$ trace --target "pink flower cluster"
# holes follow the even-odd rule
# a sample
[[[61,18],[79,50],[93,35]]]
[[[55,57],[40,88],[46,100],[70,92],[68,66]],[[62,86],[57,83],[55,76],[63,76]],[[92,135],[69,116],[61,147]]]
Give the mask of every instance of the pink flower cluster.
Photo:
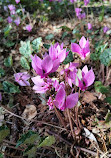
[[[86,17],[86,16],[85,12],[84,11],[83,13],[81,8],[75,8],[76,15],[79,20],[85,19]]]
[[[34,84],[33,89],[36,93],[46,93],[47,91],[51,92],[53,89],[54,93],[52,98],[52,96],[49,97],[47,104],[48,105],[50,110],[52,110],[55,105],[58,109],[63,111],[68,108],[73,108],[78,103],[79,95],[77,91],[76,93],[73,87],[74,87],[74,85],[80,88],[80,90],[84,91],[91,85],[92,85],[95,79],[95,76],[92,67],[89,71],[87,65],[84,66],[82,70],[76,68],[79,66],[79,63],[75,63],[71,62],[66,69],[64,69],[60,72],[60,76],[62,76],[63,81],[60,81],[56,79],[53,79],[49,77],[51,73],[55,72],[63,61],[64,61],[68,54],[67,50],[63,48],[63,42],[60,46],[58,42],[49,48],[49,52],[44,55],[43,54],[43,59],[42,59],[36,55],[32,56],[31,55],[32,62],[32,66],[38,76],[31,78]],[[85,59],[86,57],[90,52],[89,46],[89,42],[88,38],[86,41],[85,37],[82,37],[79,42],[79,45],[75,43],[72,43],[71,46],[72,51],[78,53],[82,59]],[[15,77],[15,81],[20,84],[18,85],[25,86],[30,86],[29,80],[30,76],[27,72],[23,72],[25,73],[18,73],[14,75]],[[68,92],[67,90],[68,87]]]

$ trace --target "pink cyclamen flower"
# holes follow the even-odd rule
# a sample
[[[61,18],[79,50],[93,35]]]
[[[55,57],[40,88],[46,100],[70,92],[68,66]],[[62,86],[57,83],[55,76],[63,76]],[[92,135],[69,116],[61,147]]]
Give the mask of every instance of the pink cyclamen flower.
[[[64,72],[65,74],[65,79],[68,83],[70,86],[71,88],[73,83],[74,85],[75,83],[75,82],[77,71],[76,67],[80,64],[76,63],[70,63],[69,67],[64,70],[63,69],[60,73],[62,76]]]
[[[2,99],[2,95],[0,91],[0,102]]]
[[[64,90],[63,86],[61,86],[58,91],[55,97],[55,100],[53,101],[55,106],[59,109],[63,111],[68,108],[72,108],[77,104],[78,100],[78,93],[71,94],[67,96],[66,95],[65,88]]]
[[[15,0],[15,1],[17,4],[20,3],[20,0]]]
[[[70,0],[71,3],[73,3],[77,1],[78,0]]]
[[[20,18],[19,17],[15,19],[14,22],[17,26],[20,24]]]
[[[25,25],[27,26],[25,27],[28,32],[31,32],[32,31],[32,27],[30,23],[29,25]]]
[[[52,60],[48,54],[45,58],[42,59],[44,60],[41,59],[36,55],[33,56],[35,57],[31,56],[32,61],[32,65],[33,69],[37,72],[36,73],[42,77],[47,77],[51,72],[55,72],[58,68],[60,63],[59,60],[60,59],[57,59],[53,61]]]
[[[37,77],[33,77],[32,80],[33,81],[35,85],[33,87],[33,91],[34,89],[35,93],[44,93],[49,90],[51,90],[52,86],[52,80],[50,78],[46,78],[44,79],[39,76],[35,76]]]
[[[75,8],[76,16],[78,17],[80,14],[82,10],[81,8]]]
[[[91,30],[92,28],[92,24],[90,23],[86,24],[88,25],[88,30]]]
[[[71,48],[72,52],[75,52],[79,54],[82,60],[83,60],[87,57],[86,56],[90,54],[89,42],[88,38],[87,41],[84,36],[80,39],[79,44],[79,45],[75,43],[71,43]]]
[[[11,11],[15,10],[15,6],[11,4],[12,5],[8,5],[9,10]]]
[[[87,65],[85,66],[84,66],[82,70],[82,75],[81,73],[82,77],[82,78],[77,77],[78,81],[78,82],[77,86],[81,88],[79,89],[83,91],[85,90],[88,89],[86,88],[93,84],[94,80],[95,80],[95,76],[93,70],[92,69],[88,71],[88,69]]]
[[[14,10],[10,11],[11,16],[12,15],[15,15],[17,13],[15,12],[17,11]]]
[[[53,87],[55,88],[55,91],[59,91],[57,90],[61,87],[59,86],[63,86],[64,89],[65,87],[64,81],[63,83],[62,81],[59,85],[59,83],[56,79],[53,83]]]
[[[27,72],[22,72],[24,73],[18,73],[14,74],[15,80],[19,85],[24,86],[30,86],[30,84],[27,80],[31,77],[30,76]]]
[[[48,107],[49,105],[49,110],[52,110],[53,109],[53,105],[52,98],[50,96],[47,102]]]
[[[13,19],[10,17],[8,17],[7,20],[8,23],[12,23]]]
[[[106,25],[103,29],[103,32],[106,33],[109,29]]]
[[[89,4],[90,0],[84,0],[84,5],[87,6]]]
[[[57,44],[51,45],[51,47],[49,49],[49,55],[52,60],[53,61],[57,59],[59,59],[60,62],[63,62],[66,57],[67,56],[69,52],[66,52],[66,49],[63,48],[63,42],[60,46],[59,43],[55,43]]]

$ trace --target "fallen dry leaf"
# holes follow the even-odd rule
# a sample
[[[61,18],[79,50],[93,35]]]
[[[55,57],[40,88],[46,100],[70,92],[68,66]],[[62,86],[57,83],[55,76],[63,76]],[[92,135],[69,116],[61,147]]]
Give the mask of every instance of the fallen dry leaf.
[[[83,96],[82,102],[83,101],[87,103],[88,103],[92,102],[97,99],[94,95],[95,94],[88,92],[90,91],[86,91]]]
[[[37,114],[37,111],[35,106],[33,105],[26,105],[26,107],[22,115],[22,117],[23,117],[29,121],[34,118]]]

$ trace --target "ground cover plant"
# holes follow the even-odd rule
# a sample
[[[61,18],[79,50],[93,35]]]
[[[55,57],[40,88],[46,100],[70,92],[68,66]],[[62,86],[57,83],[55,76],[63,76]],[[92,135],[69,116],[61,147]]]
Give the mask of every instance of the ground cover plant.
[[[111,7],[111,2],[104,0],[97,1],[93,0],[22,0],[1,0],[0,5],[0,90],[0,158],[6,157],[9,158],[18,157],[39,158],[69,158],[74,157],[79,158],[97,158],[107,158],[111,157],[111,72]]]

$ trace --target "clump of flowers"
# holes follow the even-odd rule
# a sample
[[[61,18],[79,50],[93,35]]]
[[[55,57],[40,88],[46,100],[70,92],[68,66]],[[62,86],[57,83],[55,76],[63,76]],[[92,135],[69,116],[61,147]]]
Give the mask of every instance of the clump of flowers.
[[[106,33],[109,29],[109,27],[105,26],[103,28],[103,32]]]
[[[85,19],[86,17],[86,16],[85,12],[84,11],[83,13],[81,8],[75,8],[76,15],[79,20]]]
[[[70,62],[66,68],[65,69],[63,65],[63,71],[62,69],[59,73],[57,70],[62,63],[65,59],[67,56],[69,52],[67,52],[66,48],[63,47],[63,42],[61,45],[58,43],[56,43],[50,47],[48,53],[45,53],[45,55],[43,55],[42,59],[36,55],[32,56],[31,55],[32,62],[32,66],[35,72],[36,76],[31,78],[33,83],[34,83],[33,89],[35,93],[39,93],[39,94],[43,93],[47,93],[49,96],[47,103],[48,107],[49,105],[49,110],[55,110],[57,116],[65,127],[64,122],[58,110],[65,111],[67,112],[69,119],[70,123],[71,121],[69,110],[74,108],[77,104],[79,100],[80,93],[80,89],[81,91],[85,91],[88,87],[92,85],[95,79],[95,77],[92,67],[89,71],[87,65],[84,66],[82,70],[78,69],[79,65],[79,63]],[[84,36],[79,40],[79,45],[75,43],[72,43],[71,46],[72,51],[77,53],[81,56],[79,57],[84,60],[86,57],[90,52],[89,44],[89,40],[88,39],[86,40]],[[28,80],[31,76],[26,72],[22,73],[18,73],[14,75],[15,77],[16,83],[17,81],[19,85],[24,86],[30,86],[30,84]],[[56,75],[57,73],[57,78],[54,78],[50,77],[53,72],[57,72]],[[71,131],[73,136],[73,132],[71,124],[70,125]]]

